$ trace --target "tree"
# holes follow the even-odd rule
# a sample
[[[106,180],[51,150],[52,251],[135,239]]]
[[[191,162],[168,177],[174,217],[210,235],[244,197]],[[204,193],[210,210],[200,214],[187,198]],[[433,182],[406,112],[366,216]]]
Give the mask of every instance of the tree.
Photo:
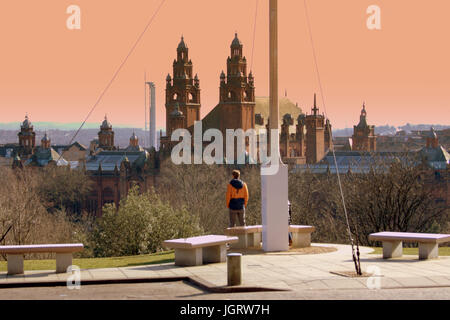
[[[27,168],[20,170],[12,170],[9,168],[0,168],[0,175],[1,179],[0,188],[0,234],[3,235],[11,226],[10,230],[2,242],[3,245],[14,245],[48,243],[64,243],[76,241],[77,237],[75,233],[78,229],[67,217],[65,212],[61,210],[55,210],[51,214],[47,211],[45,206],[41,202],[41,198],[38,191],[39,185],[41,181],[39,176],[35,170]],[[81,235],[80,231],[77,235]]]
[[[360,239],[365,244],[370,244],[367,238],[370,233],[382,231],[417,232],[436,232],[445,231],[448,214],[445,204],[436,202],[434,195],[434,185],[427,182],[424,177],[431,172],[424,171],[423,167],[410,161],[402,161],[398,160],[390,164],[380,165],[366,174],[353,174],[345,178],[345,187],[348,211],[353,224],[358,226]]]
[[[91,181],[87,175],[83,172],[78,170],[72,170],[66,167],[47,166],[38,172],[40,182],[38,186],[38,191],[42,201],[49,210],[60,210],[66,208],[69,212],[81,214],[82,205],[91,189]]]

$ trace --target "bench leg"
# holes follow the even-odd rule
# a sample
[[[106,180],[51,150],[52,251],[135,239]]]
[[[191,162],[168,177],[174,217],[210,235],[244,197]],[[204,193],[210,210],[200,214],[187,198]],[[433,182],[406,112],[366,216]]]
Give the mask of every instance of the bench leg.
[[[255,232],[257,233],[253,233],[247,234],[248,240],[247,238],[247,243],[248,247],[254,247],[259,248],[261,247],[262,235],[260,232]]]
[[[402,257],[403,248],[402,247],[402,241],[383,241],[383,258],[386,259],[391,258]]]
[[[238,242],[230,244],[230,247],[234,249],[238,249],[247,248],[248,246],[248,239],[247,234],[239,234],[238,236],[237,234],[238,240]]]
[[[299,248],[310,247],[311,243],[311,234],[309,233],[304,233],[292,232],[292,247],[295,248]]]
[[[429,259],[438,258],[438,244],[432,243],[419,243],[419,259],[423,260],[425,259]]]
[[[186,249],[179,248],[175,248],[175,265],[180,266],[195,266],[202,265],[202,248]]]
[[[72,253],[56,253],[56,273],[65,273],[67,272],[67,268],[72,265]]]
[[[212,263],[225,262],[226,260],[226,245],[219,245],[215,246],[203,247],[203,263]]]
[[[7,270],[8,268],[7,274],[10,275],[19,274],[23,274],[24,272],[24,259],[23,254],[8,254],[7,257]]]

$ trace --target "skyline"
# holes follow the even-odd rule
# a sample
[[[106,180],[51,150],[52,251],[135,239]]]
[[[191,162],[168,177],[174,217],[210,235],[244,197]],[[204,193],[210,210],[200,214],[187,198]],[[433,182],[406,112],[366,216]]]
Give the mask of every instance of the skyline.
[[[360,0],[357,5],[348,0],[338,3],[323,0],[308,3],[314,39],[327,107],[327,114],[334,128],[352,127],[358,123],[363,100],[366,104],[369,124],[398,126],[408,123],[433,123],[446,125],[445,121],[450,115],[450,64],[447,60],[450,55],[450,46],[439,39],[450,26],[445,14],[450,8],[450,4],[440,0],[426,6],[401,0],[394,2]],[[0,25],[1,30],[15,30],[2,36],[6,50],[2,52],[0,82],[0,106],[4,111],[1,123],[22,121],[27,112],[33,122],[81,122],[84,118],[156,8],[161,1],[136,1],[133,6],[126,6],[124,1],[112,3],[101,0],[91,3],[85,0],[75,1],[81,8],[81,30],[69,30],[64,26],[68,16],[64,11],[73,1],[60,1],[56,4],[44,5],[22,0],[6,4],[1,14]],[[164,94],[166,73],[172,73],[172,64],[180,38],[184,36],[194,68],[200,79],[202,109],[201,119],[218,103],[220,72],[225,69],[230,44],[236,31],[244,45],[244,54],[251,65],[255,0],[239,6],[239,1],[231,0],[225,4],[217,1],[200,1],[189,3],[182,1],[167,1],[146,34],[102,101],[89,119],[89,123],[100,123],[106,113],[113,125],[129,124],[138,127],[144,127],[144,71],[148,81],[156,82],[157,128],[165,126]],[[310,112],[314,92],[318,93],[320,113],[324,111],[317,79],[314,70],[312,52],[304,16],[303,2],[280,2],[280,97],[287,91],[287,97],[301,106],[303,112]],[[253,69],[257,96],[268,96],[268,2],[259,0]],[[374,3],[381,6],[382,30],[368,31],[365,22],[367,18],[366,8]],[[202,10],[217,14],[201,14]]]

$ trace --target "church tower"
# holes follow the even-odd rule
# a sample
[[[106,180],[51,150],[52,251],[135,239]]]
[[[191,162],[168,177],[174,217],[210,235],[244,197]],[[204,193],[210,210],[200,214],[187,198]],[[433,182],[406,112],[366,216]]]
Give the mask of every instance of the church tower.
[[[367,113],[365,107],[365,103],[363,103],[363,107],[361,111],[360,120],[359,124],[356,126],[354,126],[354,133],[352,137],[352,150],[358,151],[375,152],[376,150],[376,137],[374,132],[375,126],[367,124],[367,118],[366,120]]]
[[[324,157],[325,153],[325,138],[324,134],[325,128],[325,123],[324,116],[318,113],[319,109],[317,108],[316,101],[316,94],[314,94],[314,105],[312,109],[312,114],[306,116],[305,120],[306,128],[306,164],[314,164],[320,161]]]
[[[48,136],[47,132],[46,131],[44,136],[41,140],[41,148],[44,149],[50,149],[51,141],[49,137]]]
[[[222,71],[220,78],[220,100],[219,104],[221,107],[221,130],[225,135],[226,129],[243,129],[244,131],[255,128],[255,115],[254,111],[255,107],[255,94],[254,79],[251,71],[247,76],[247,63],[246,59],[243,55],[243,46],[236,33],[234,39],[231,44],[231,53],[227,60],[227,75]]]
[[[130,136],[130,141],[129,146],[137,148],[138,146],[139,148],[139,140],[137,136],[133,130],[133,133],[131,137]]]
[[[99,143],[99,147],[103,149],[104,150],[113,150],[115,149],[114,144],[114,131],[112,130],[112,126],[110,122],[107,120],[107,116],[105,115],[104,121],[102,123],[100,127],[100,131],[98,133]]]
[[[437,135],[433,127],[431,127],[430,132],[426,139],[426,147],[429,148],[439,148],[439,143]]]
[[[26,115],[24,120],[21,126],[21,130],[18,134],[19,140],[19,144],[22,149],[21,155],[23,156],[27,156],[32,154],[35,147],[35,138],[36,134],[35,134],[33,126],[27,115]]]
[[[305,157],[306,155],[305,132],[305,120],[306,118],[304,114],[300,114],[297,119],[296,130],[296,140],[298,144],[298,148],[297,153],[298,157]]]
[[[181,128],[188,128],[193,126],[195,121],[200,121],[200,107],[201,109],[199,79],[197,74],[193,75],[193,66],[192,62],[189,58],[189,50],[184,41],[182,36],[181,40],[177,48],[177,58],[173,63],[173,80],[169,73],[166,79],[166,137],[170,141],[173,127],[180,127],[179,122],[181,118],[183,122]],[[181,113],[184,117],[171,117],[175,114]],[[173,123],[175,120],[176,124]]]

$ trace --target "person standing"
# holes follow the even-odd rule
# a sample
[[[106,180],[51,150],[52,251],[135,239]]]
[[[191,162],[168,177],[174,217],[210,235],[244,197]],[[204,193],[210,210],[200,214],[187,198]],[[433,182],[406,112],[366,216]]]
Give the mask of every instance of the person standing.
[[[227,207],[229,208],[229,218],[230,220],[229,227],[234,227],[236,223],[236,220],[238,220],[240,226],[245,226],[245,209],[247,206],[249,196],[247,187],[246,183],[240,180],[240,171],[234,169],[232,173],[233,179],[229,183],[227,187],[226,200]]]

